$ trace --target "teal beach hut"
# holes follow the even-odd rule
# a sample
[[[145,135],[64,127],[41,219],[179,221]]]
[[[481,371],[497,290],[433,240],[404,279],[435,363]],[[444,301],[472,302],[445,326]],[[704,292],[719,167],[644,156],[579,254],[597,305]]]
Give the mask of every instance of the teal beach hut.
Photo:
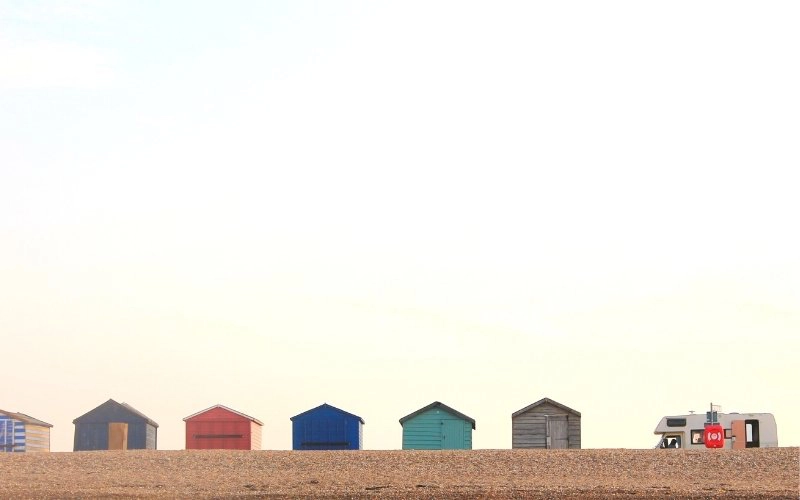
[[[402,441],[402,449],[433,450],[456,449],[472,449],[472,432],[476,427],[475,420],[437,401],[400,419],[403,430]]]

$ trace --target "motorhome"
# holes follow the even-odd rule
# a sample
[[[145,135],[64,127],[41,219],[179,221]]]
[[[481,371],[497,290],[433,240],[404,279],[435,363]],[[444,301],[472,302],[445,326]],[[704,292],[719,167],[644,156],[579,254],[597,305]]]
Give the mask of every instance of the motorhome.
[[[704,430],[706,423],[710,422],[712,418],[723,427],[725,440],[724,449],[737,449],[767,447],[778,447],[776,420],[771,413],[724,413],[716,411],[704,413],[695,413],[687,415],[666,416],[661,419],[654,432],[659,438],[656,448],[670,448],[705,449]]]

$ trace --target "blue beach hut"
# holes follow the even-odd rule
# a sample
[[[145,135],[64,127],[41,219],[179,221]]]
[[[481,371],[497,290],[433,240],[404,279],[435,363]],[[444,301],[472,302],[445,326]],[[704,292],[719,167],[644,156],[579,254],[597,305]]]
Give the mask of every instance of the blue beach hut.
[[[363,448],[363,430],[364,420],[360,417],[325,403],[315,408],[306,411],[291,418],[293,433],[293,450],[358,450]]]

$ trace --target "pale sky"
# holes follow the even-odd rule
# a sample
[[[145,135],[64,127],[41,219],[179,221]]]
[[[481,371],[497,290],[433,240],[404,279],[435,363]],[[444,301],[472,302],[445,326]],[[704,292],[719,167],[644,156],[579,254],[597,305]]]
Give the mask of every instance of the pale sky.
[[[363,417],[366,449],[400,448],[400,418],[437,399],[477,420],[475,448],[510,448],[512,413],[546,396],[581,412],[584,448],[652,448],[659,418],[720,404],[723,411],[772,412],[781,446],[800,446],[800,235],[800,65],[800,4],[794,1],[391,2],[0,1],[0,330],[2,334],[0,407],[51,422],[53,451],[71,451],[75,418],[111,398],[129,403],[159,423],[159,449],[184,448],[184,417],[219,403],[264,421],[264,449],[291,448],[290,417],[325,402]]]

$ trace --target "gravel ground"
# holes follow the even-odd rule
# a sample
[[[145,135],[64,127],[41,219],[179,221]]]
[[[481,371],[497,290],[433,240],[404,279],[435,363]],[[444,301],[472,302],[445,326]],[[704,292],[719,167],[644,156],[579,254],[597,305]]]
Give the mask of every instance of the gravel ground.
[[[229,498],[236,497],[323,498],[582,498],[720,498],[763,499],[800,497],[800,448],[736,450],[485,450],[463,451],[307,451],[148,451],[29,454],[0,453],[0,498]]]

